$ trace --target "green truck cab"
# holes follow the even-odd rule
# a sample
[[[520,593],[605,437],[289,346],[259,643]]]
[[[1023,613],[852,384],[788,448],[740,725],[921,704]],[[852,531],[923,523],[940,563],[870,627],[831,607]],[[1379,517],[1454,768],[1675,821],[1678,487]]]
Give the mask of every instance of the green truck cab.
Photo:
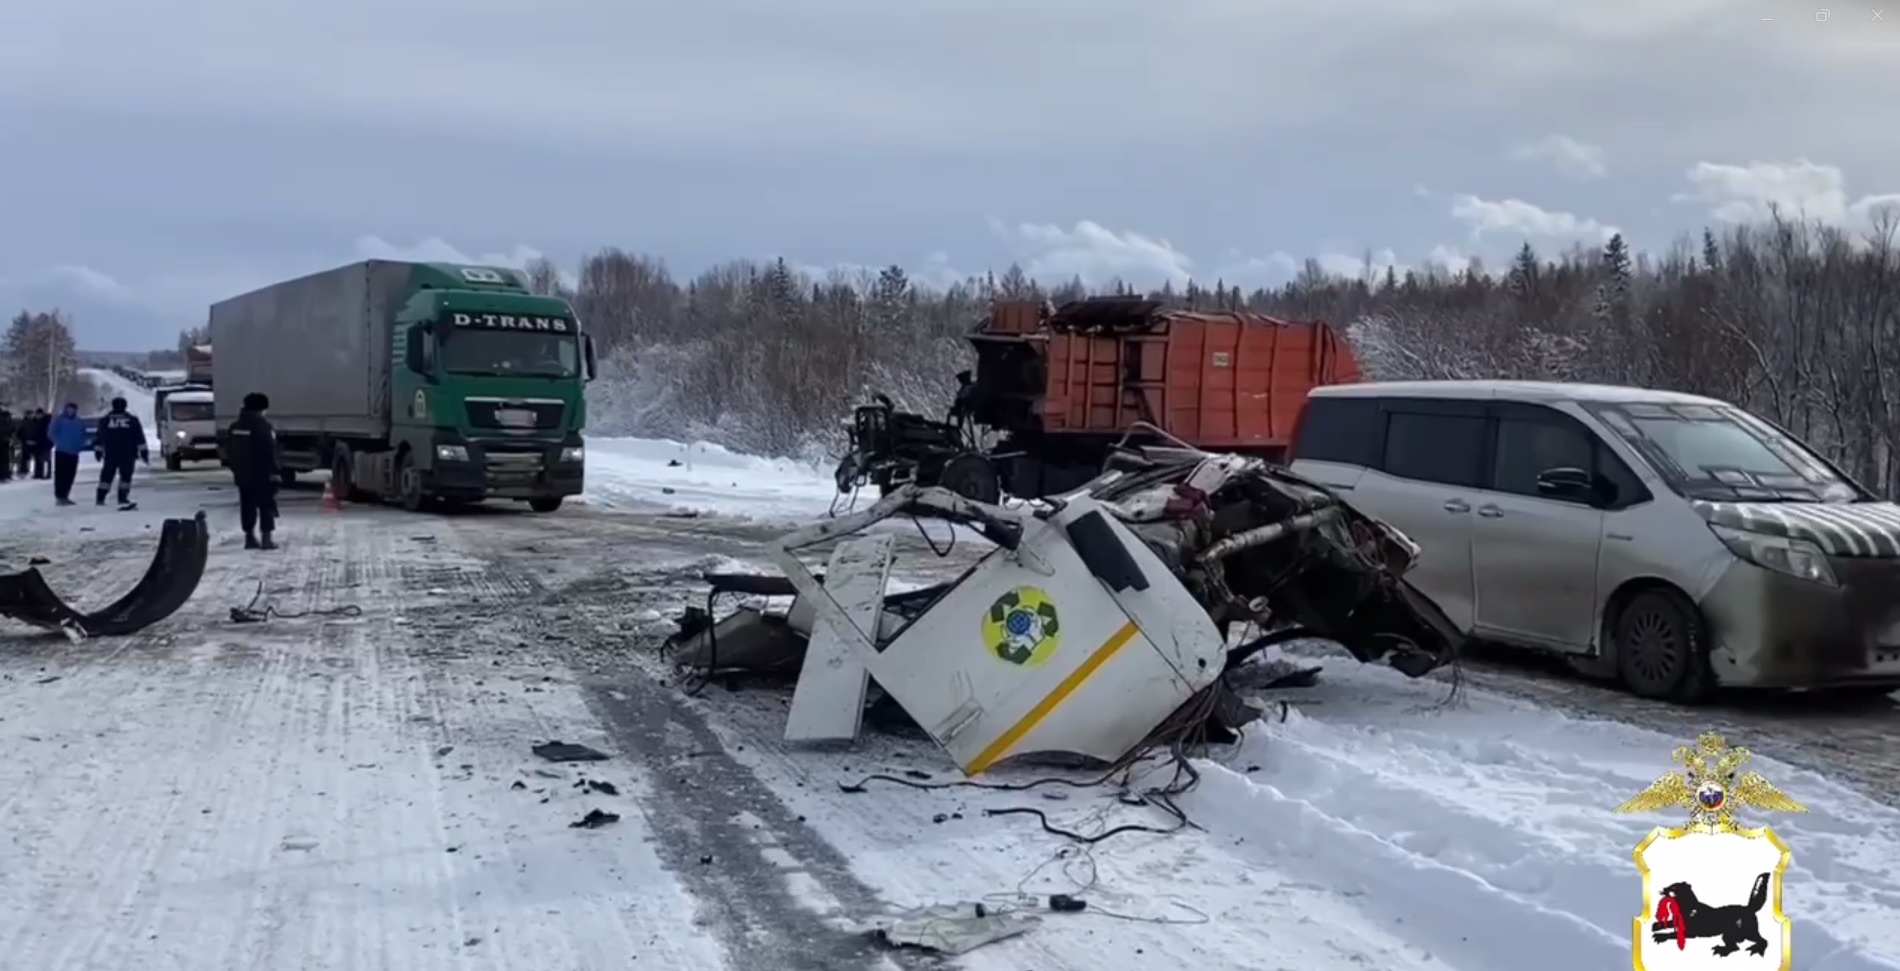
[[[304,472],[327,468],[339,499],[383,499],[416,510],[431,502],[462,503],[497,498],[524,501],[537,511],[550,512],[584,489],[585,383],[594,376],[594,348],[566,300],[532,293],[519,271],[496,267],[371,260],[268,287],[213,305],[210,316],[218,428],[227,430],[249,391],[269,394],[285,482]]]

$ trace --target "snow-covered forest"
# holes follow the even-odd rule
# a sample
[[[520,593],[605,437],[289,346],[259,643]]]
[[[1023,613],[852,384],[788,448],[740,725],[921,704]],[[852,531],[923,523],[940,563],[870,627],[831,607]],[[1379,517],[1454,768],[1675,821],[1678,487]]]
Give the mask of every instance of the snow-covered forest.
[[[1347,330],[1368,373],[1379,378],[1501,377],[1593,381],[1685,390],[1744,403],[1822,448],[1870,486],[1892,495],[1900,484],[1900,249],[1893,221],[1859,233],[1791,217],[1705,232],[1659,254],[1634,254],[1619,236],[1600,249],[1542,254],[1526,244],[1509,266],[1372,270],[1355,279],[1328,275],[1315,262],[1283,288],[1246,292],[1220,281],[1166,287],[1154,295],[1185,307],[1242,307],[1286,318],[1330,320]],[[1088,292],[1080,281],[1049,287],[1015,269],[939,291],[915,286],[900,267],[813,280],[780,263],[735,263],[680,281],[656,258],[609,248],[583,261],[572,297],[606,357],[602,379],[590,389],[591,425],[600,433],[705,438],[757,453],[809,453],[835,447],[850,405],[872,391],[885,391],[904,406],[940,412],[969,353],[962,338],[994,296],[1049,298],[1058,303]],[[548,265],[530,268],[542,288],[560,288],[561,274]]]
[[[0,346],[0,406],[19,414],[37,406],[56,411],[66,402],[78,403],[88,413],[97,406],[98,391],[89,380],[77,373],[78,359],[70,320],[59,310],[36,312],[22,310],[12,317]]]

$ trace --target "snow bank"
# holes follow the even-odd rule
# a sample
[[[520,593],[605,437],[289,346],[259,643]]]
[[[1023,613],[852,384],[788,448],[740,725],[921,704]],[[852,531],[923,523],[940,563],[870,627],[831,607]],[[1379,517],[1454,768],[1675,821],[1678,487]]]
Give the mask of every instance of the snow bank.
[[[686,512],[770,521],[800,521],[824,516],[839,499],[832,476],[823,467],[788,459],[772,459],[740,454],[711,443],[630,438],[588,438],[587,488],[582,500],[601,507],[649,512]]]
[[[1194,819],[1243,855],[1349,894],[1376,921],[1404,924],[1407,938],[1456,968],[1483,969],[1521,966],[1524,954],[1537,954],[1542,971],[1594,971],[1628,964],[1631,920],[1640,909],[1640,882],[1630,857],[1636,844],[1662,817],[1614,815],[1612,808],[1670,769],[1669,752],[1687,740],[1617,722],[1576,719],[1530,703],[1474,690],[1457,706],[1433,709],[1446,685],[1412,681],[1386,669],[1337,663],[1326,666],[1325,684],[1300,694],[1283,722],[1276,711],[1225,765],[1206,764],[1203,784],[1182,803]],[[1785,906],[1796,923],[1797,966],[1807,971],[1900,967],[1900,814],[1812,773],[1759,757],[1758,768],[1810,807],[1810,813],[1769,820],[1794,849]]]

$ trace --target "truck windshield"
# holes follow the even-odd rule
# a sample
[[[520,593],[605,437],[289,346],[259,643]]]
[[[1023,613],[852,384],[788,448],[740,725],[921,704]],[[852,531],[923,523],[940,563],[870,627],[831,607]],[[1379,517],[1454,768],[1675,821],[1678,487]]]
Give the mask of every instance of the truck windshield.
[[[170,420],[177,422],[210,421],[214,419],[213,404],[206,402],[174,402],[167,402]]]
[[[1620,403],[1587,406],[1635,450],[1677,491],[1686,497],[1719,501],[1791,501],[1852,502],[1867,499],[1867,494],[1793,437],[1739,407],[1692,404]]]
[[[576,378],[580,372],[580,352],[577,338],[573,335],[497,330],[457,329],[441,343],[439,352],[444,370],[455,374],[497,376],[529,376],[559,378]]]

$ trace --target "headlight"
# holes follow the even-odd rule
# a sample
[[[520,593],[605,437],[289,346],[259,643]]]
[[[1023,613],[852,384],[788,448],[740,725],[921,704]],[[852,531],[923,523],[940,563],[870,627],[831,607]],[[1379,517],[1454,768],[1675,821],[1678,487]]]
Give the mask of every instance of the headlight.
[[[1804,540],[1772,536],[1711,524],[1710,529],[1738,557],[1760,567],[1828,586],[1839,586],[1838,582],[1820,548]]]
[[[465,462],[469,460],[467,449],[463,446],[457,445],[438,445],[435,449],[435,456],[437,460],[451,462]]]
[[[562,447],[560,454],[559,461],[566,463],[579,463],[584,461],[585,455],[585,446]]]
[[[173,433],[175,438],[180,441],[184,441],[188,439],[188,433],[184,430],[177,430]]]

